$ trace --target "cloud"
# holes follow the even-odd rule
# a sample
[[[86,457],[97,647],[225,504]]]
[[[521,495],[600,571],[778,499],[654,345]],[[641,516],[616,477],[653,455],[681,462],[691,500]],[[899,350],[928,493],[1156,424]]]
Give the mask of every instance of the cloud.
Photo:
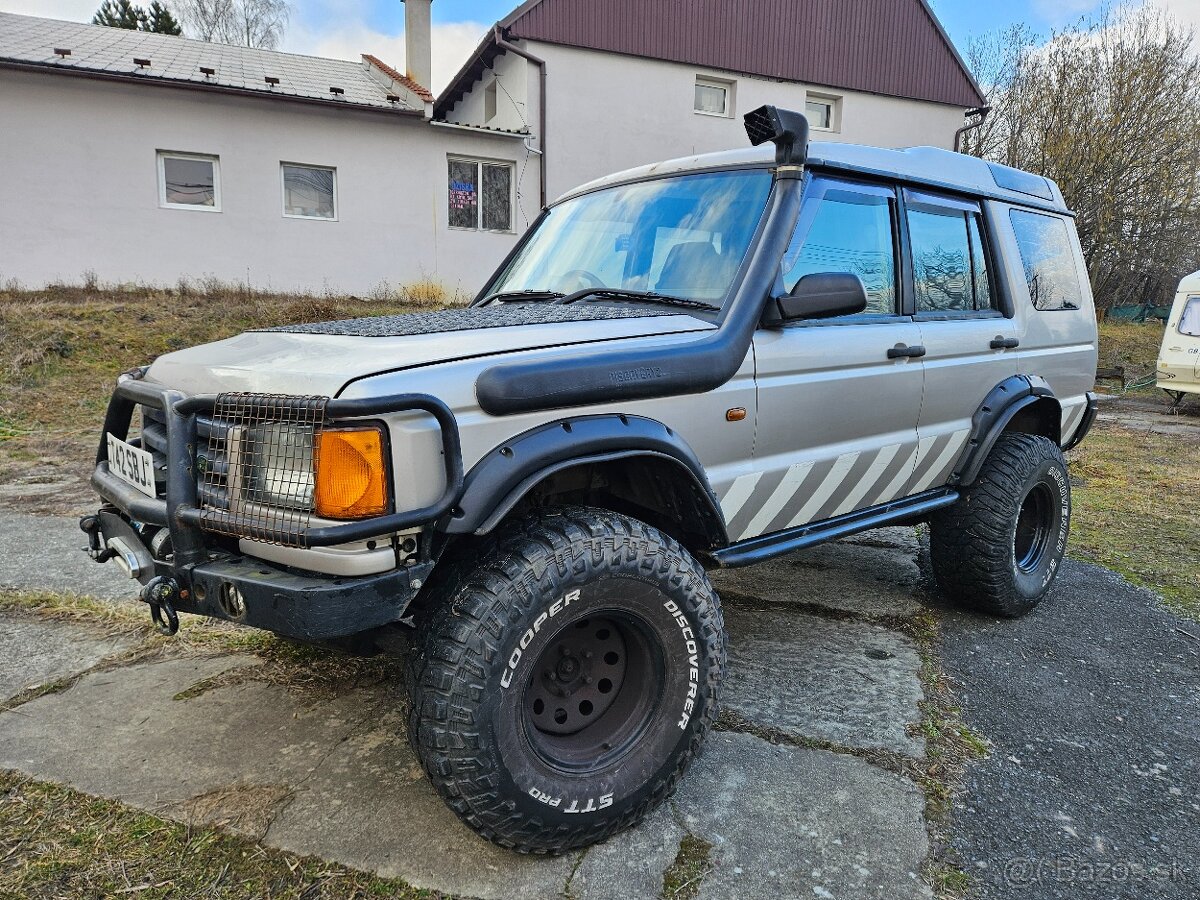
[[[82,22],[89,22],[103,0],[0,0],[0,10],[5,12]]]
[[[1033,0],[1032,6],[1035,14],[1043,21],[1053,26],[1064,25],[1072,22],[1083,16],[1096,11],[1101,4],[1100,0]]]
[[[403,32],[388,34],[374,30],[361,21],[341,21],[335,28],[318,28],[296,23],[290,27],[281,48],[286,51],[342,59],[359,60],[362,53],[370,53],[403,72],[405,65],[405,42]],[[437,94],[458,71],[490,27],[485,23],[469,22],[435,23],[432,27],[432,91]]]
[[[1151,2],[1146,5],[1154,5],[1164,10],[1174,18],[1183,24],[1195,28],[1200,32],[1200,3],[1195,0],[1157,0],[1157,2]]]

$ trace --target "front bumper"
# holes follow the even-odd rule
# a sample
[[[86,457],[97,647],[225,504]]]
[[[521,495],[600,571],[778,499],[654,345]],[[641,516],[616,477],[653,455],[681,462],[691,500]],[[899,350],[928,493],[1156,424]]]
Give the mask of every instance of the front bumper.
[[[141,493],[109,471],[106,438],[102,436],[91,483],[107,504],[97,516],[87,517],[80,524],[89,535],[91,556],[101,562],[113,557],[144,585],[154,581],[170,586],[170,606],[179,611],[225,619],[301,639],[318,639],[344,636],[398,620],[433,569],[424,540],[421,554],[388,573],[349,578],[300,572],[230,551],[229,544],[205,530],[197,484],[197,414],[212,413],[217,396],[188,397],[127,375],[119,381],[106,413],[104,431],[126,441],[134,409],[139,404],[163,412],[168,440],[164,492],[153,498]],[[420,509],[342,524],[313,526],[302,534],[303,546],[330,546],[381,537],[412,528],[430,526],[452,509],[462,495],[463,473],[457,425],[452,413],[441,401],[427,395],[409,394],[370,400],[327,400],[326,413],[337,421],[418,409],[436,417],[442,433],[447,489],[434,504]],[[281,542],[295,538],[294,534],[263,535],[258,523],[253,536]],[[236,528],[236,517],[225,515],[221,533],[228,536],[230,523]]]

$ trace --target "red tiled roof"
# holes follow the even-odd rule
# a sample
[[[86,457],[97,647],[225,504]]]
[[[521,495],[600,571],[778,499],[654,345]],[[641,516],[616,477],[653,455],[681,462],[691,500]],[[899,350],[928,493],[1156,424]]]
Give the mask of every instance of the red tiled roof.
[[[432,103],[435,98],[429,90],[407,76],[401,73],[371,54],[363,54],[363,59],[386,75],[409,89],[424,101]]]

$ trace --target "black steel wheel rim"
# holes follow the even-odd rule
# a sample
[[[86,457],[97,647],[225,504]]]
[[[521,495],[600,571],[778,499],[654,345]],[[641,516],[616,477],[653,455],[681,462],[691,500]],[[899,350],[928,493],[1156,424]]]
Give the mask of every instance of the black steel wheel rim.
[[[531,668],[531,676],[523,695],[520,713],[526,736],[538,756],[551,767],[574,774],[585,774],[605,768],[630,752],[657,714],[664,669],[664,654],[658,638],[639,617],[618,610],[601,610],[566,625],[552,637]]]
[[[1018,569],[1027,574],[1037,571],[1045,559],[1053,528],[1054,500],[1047,485],[1039,483],[1027,494],[1019,510],[1014,538],[1014,557]]]

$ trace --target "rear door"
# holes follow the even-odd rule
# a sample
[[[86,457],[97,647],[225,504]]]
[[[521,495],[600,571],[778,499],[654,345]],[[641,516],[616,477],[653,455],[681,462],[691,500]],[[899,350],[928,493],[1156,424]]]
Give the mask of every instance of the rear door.
[[[991,248],[980,205],[972,201],[905,188],[904,206],[913,282],[913,313],[925,351],[923,396],[917,428],[919,442],[914,470],[905,490],[910,495],[946,484],[970,437],[971,419],[988,393],[996,385],[1017,372],[1017,348],[1019,344],[1016,322],[1000,311]]]
[[[916,424],[921,400],[922,374],[921,359],[908,356],[889,357],[889,350],[920,344],[919,328],[898,310],[898,201],[893,187],[816,175],[807,188],[793,241],[782,263],[779,292],[789,291],[804,274],[848,271],[861,277],[868,292],[869,308],[862,314],[827,320],[792,322],[781,328],[756,332],[754,349],[759,402],[753,471],[737,479],[723,500],[731,539],[739,540],[837,516],[901,496],[911,474],[916,451]]]

